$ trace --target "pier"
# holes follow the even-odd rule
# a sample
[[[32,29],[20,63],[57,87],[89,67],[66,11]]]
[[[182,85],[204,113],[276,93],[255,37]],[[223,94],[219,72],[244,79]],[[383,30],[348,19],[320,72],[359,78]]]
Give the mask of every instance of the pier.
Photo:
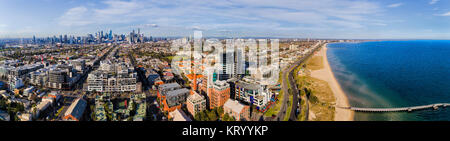
[[[432,109],[436,110],[440,107],[445,107],[450,106],[450,103],[437,103],[435,104],[426,105],[418,106],[407,107],[395,108],[368,108],[350,107],[341,107],[339,108],[348,109],[357,112],[410,112],[427,109]]]

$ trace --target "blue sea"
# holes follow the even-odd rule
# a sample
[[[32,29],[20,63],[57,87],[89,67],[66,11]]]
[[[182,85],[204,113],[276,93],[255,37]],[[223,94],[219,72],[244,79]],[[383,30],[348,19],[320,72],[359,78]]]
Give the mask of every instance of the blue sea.
[[[334,74],[349,99],[350,105],[356,107],[371,107],[375,108],[400,107],[426,105],[436,103],[450,103],[450,41],[436,40],[415,40],[413,41],[383,41],[352,43],[337,43],[329,44],[327,54],[328,59]],[[355,120],[370,121],[434,121],[441,120],[450,121],[450,107],[431,110],[433,109],[412,112],[384,113],[355,113]]]

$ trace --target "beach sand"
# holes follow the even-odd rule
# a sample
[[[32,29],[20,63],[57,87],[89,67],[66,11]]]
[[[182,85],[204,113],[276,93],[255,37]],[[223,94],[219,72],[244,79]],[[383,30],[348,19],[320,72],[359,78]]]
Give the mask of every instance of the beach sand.
[[[322,56],[323,58],[324,68],[317,70],[312,71],[311,74],[312,77],[326,81],[329,85],[336,99],[336,106],[345,107],[349,107],[350,105],[347,97],[340,86],[335,77],[332,71],[327,58],[326,53],[327,49],[325,44],[320,51],[315,54],[317,56]],[[350,110],[335,107],[335,121],[353,121],[354,116],[354,112]]]

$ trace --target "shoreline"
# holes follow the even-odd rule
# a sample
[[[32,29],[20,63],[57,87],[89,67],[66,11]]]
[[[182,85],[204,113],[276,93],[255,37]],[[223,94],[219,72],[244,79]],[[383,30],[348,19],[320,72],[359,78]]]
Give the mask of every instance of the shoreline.
[[[324,66],[324,68],[317,70],[311,71],[311,77],[313,77],[327,82],[333,93],[336,100],[336,104],[334,121],[353,121],[354,119],[354,112],[346,109],[338,108],[336,107],[350,107],[347,96],[342,89],[340,85],[336,79],[331,69],[331,67],[328,61],[327,56],[327,44],[326,44],[314,55],[322,56],[323,60],[322,62]]]

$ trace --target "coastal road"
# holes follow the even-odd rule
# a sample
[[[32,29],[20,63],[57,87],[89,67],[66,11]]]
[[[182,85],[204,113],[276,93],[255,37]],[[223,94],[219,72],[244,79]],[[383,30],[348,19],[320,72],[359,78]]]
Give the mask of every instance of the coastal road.
[[[287,78],[288,72],[289,72],[289,68],[287,68],[283,70],[282,77],[282,87],[283,95],[284,95],[282,100],[282,104],[280,110],[277,115],[278,121],[281,120],[283,120],[286,113],[286,111],[288,99],[290,95],[289,93],[288,82],[285,78]]]
[[[287,109],[288,100],[291,95],[291,94],[288,89],[292,89],[292,93],[293,99],[291,112],[289,116],[289,120],[291,120],[295,121],[297,116],[296,115],[296,111],[298,107],[299,100],[301,100],[299,97],[299,92],[295,82],[295,78],[294,80],[293,75],[295,68],[299,66],[317,50],[320,43],[318,43],[313,46],[314,50],[306,55],[300,57],[300,59],[298,60],[293,64],[287,68],[284,69],[282,75],[282,87],[283,95],[282,104],[279,112],[277,116],[278,120],[283,120],[286,115]],[[289,83],[291,87],[288,87],[288,83]]]
[[[297,87],[296,82],[293,76],[295,68],[301,65],[317,51],[322,47],[322,43],[320,42],[316,44],[313,47],[312,51],[309,52],[305,55],[300,58],[293,66],[294,67],[289,74],[289,82],[291,86],[293,94],[293,99],[291,111],[289,120],[294,121],[298,120],[297,119],[297,116],[296,111],[298,107],[301,112],[301,109],[299,105],[299,104],[302,99],[303,98],[299,98],[300,96],[299,91]],[[308,97],[304,96],[303,99],[304,100],[306,104],[306,108],[305,119],[308,120],[309,112],[309,108]]]
[[[283,71],[283,84],[282,89],[284,94],[282,106],[278,115],[279,120],[283,120],[287,111],[287,106],[288,100],[291,95],[289,91],[290,88],[292,93],[293,98],[291,110],[289,117],[289,120],[294,121],[298,120],[297,119],[297,115],[296,113],[297,109],[301,110],[298,104],[301,100],[297,86],[295,80],[293,76],[295,68],[299,66],[310,57],[313,53],[319,49],[321,43],[319,42],[313,46],[313,51],[312,51],[305,55],[300,57],[300,59],[298,60],[288,68],[284,70]],[[306,112],[306,119],[308,118],[308,114],[309,112]],[[309,110],[309,105],[307,105],[307,111]],[[292,87],[288,87],[288,82],[289,84]],[[308,104],[307,102],[307,98],[305,98],[306,103]],[[287,80],[285,79],[288,78]]]

